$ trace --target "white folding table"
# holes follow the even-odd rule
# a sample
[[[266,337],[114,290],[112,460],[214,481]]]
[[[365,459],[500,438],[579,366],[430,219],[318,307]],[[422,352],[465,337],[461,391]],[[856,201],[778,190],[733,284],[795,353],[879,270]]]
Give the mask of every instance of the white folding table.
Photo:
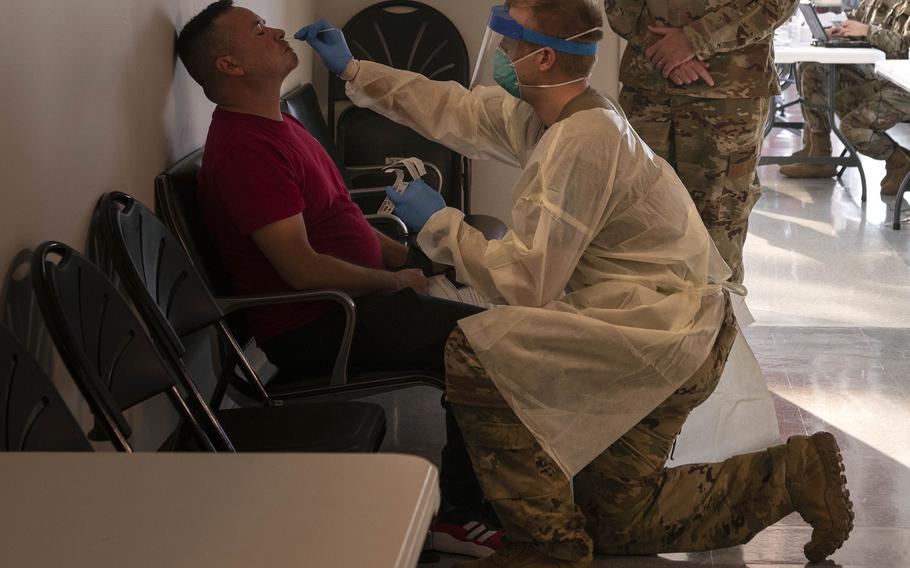
[[[906,91],[910,92],[910,60],[903,59],[901,60],[884,60],[875,63],[875,73]],[[892,226],[896,231],[900,229],[901,212],[904,196],[910,184],[910,173],[902,181],[895,199]]]
[[[430,521],[439,504],[438,473],[432,464],[415,456],[368,454],[22,453],[0,453],[0,564],[11,567],[129,568],[235,568],[310,567],[314,568],[415,567]]]
[[[862,187],[861,200],[866,201],[867,192],[866,181],[859,155],[853,147],[845,138],[837,125],[835,117],[835,94],[837,90],[837,65],[850,64],[872,64],[886,59],[885,53],[875,48],[828,48],[809,45],[775,45],[775,64],[790,64],[810,62],[825,64],[828,68],[828,116],[832,131],[844,146],[844,150],[839,157],[809,156],[760,156],[759,165],[801,163],[820,163],[836,165],[841,168],[838,174],[839,178],[845,167],[855,167],[859,170]],[[780,125],[774,121],[774,113],[773,109],[766,129],[765,136],[773,128]]]

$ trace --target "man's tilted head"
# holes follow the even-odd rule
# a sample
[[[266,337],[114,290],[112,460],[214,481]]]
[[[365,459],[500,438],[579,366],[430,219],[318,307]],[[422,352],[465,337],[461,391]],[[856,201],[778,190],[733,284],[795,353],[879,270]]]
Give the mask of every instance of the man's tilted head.
[[[218,0],[208,6],[188,22],[178,36],[176,49],[179,57],[189,73],[203,88],[209,99],[220,104],[263,88],[271,89],[276,83],[279,87],[285,76],[298,65],[298,57],[284,38],[285,32],[280,29],[267,27],[264,20],[248,9],[235,6],[232,0]]]

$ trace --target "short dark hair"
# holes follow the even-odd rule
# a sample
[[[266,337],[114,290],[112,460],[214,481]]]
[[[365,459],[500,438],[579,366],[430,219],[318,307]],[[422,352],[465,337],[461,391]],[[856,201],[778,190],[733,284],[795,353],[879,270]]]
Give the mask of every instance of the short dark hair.
[[[207,91],[215,74],[214,62],[216,58],[223,55],[222,50],[226,48],[226,39],[218,36],[215,32],[214,25],[215,20],[233,7],[233,0],[219,0],[210,4],[185,25],[177,38],[176,47],[177,54],[191,76]]]
[[[530,8],[536,22],[540,29],[536,30],[548,35],[560,38],[567,38],[595,28],[602,28],[604,24],[600,6],[593,0],[510,0],[506,2],[507,7]],[[590,74],[595,62],[595,57],[558,53],[556,67],[571,77],[581,77]],[[579,43],[597,43],[605,36],[601,30],[589,32],[571,41]]]

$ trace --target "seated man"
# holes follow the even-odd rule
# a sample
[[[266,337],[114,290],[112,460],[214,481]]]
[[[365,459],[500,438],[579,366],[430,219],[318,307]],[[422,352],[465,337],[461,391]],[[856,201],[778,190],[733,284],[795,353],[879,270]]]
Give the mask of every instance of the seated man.
[[[815,528],[805,552],[812,561],[827,557],[847,538],[852,520],[836,442],[830,433],[792,437],[786,444],[716,463],[665,468],[672,444],[688,414],[714,390],[737,331],[726,289],[737,290],[688,193],[671,167],[643,143],[616,106],[588,84],[603,26],[602,8],[593,0],[513,0],[492,9],[475,77],[497,83],[468,90],[454,82],[435,82],[421,75],[353,58],[341,32],[325,20],[301,29],[294,37],[310,42],[330,70],[346,81],[346,92],[354,104],[372,109],[472,158],[494,158],[523,168],[512,194],[512,228],[501,240],[490,240],[464,223],[461,211],[435,206],[421,188],[409,188],[394,200],[408,226],[421,227],[417,240],[431,259],[456,266],[457,279],[500,301],[493,308],[459,321],[449,340],[446,355],[446,391],[484,491],[506,529],[508,543],[493,556],[464,566],[581,567],[592,564],[592,551],[635,555],[736,546],[795,510]]]
[[[886,174],[881,181],[881,195],[895,195],[903,178],[910,170],[910,151],[899,144],[887,134],[887,130],[904,121],[910,120],[910,93],[875,74],[873,65],[867,64],[838,66],[838,83],[835,104],[843,135],[857,151],[875,159],[885,160]],[[910,3],[901,2],[891,5],[880,0],[864,0],[851,18],[828,30],[832,37],[861,37],[867,39],[874,47],[884,51],[889,59],[906,59],[910,45]],[[797,68],[797,84],[801,98],[801,107],[805,122],[803,147],[794,156],[830,156],[832,152],[828,111],[828,88],[827,65],[816,63],[800,63]],[[827,164],[794,163],[779,167],[782,175],[794,178],[818,178],[835,176],[837,167]]]
[[[240,293],[270,293],[323,288],[341,289],[354,297],[359,310],[350,360],[353,370],[423,370],[444,373],[444,343],[458,320],[481,311],[479,307],[426,297],[427,281],[420,269],[407,268],[408,248],[373,230],[351,198],[334,163],[320,145],[295,119],[280,112],[280,89],[283,81],[298,64],[298,57],[284,38],[284,31],[269,27],[254,13],[223,0],[209,6],[186,25],[178,38],[178,54],[192,77],[203,87],[207,97],[217,104],[208,134],[200,180],[200,201],[207,226],[224,261],[235,289]],[[285,304],[249,310],[247,316],[254,337],[271,362],[285,372],[310,374],[332,370],[345,321],[342,308],[329,302]],[[481,524],[482,497],[453,418],[448,415],[448,445],[443,452],[442,485],[445,503],[477,514],[473,520]],[[485,540],[467,544],[491,553],[502,531],[485,531]]]

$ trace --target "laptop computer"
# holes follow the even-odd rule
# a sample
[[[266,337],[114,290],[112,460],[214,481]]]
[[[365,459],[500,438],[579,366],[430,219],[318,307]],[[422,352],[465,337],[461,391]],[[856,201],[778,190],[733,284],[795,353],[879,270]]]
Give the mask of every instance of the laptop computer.
[[[819,46],[837,48],[867,48],[872,46],[866,39],[835,38],[828,38],[827,34],[817,14],[814,4],[810,3],[800,3],[799,8],[804,18],[808,25],[814,39],[813,44]]]

